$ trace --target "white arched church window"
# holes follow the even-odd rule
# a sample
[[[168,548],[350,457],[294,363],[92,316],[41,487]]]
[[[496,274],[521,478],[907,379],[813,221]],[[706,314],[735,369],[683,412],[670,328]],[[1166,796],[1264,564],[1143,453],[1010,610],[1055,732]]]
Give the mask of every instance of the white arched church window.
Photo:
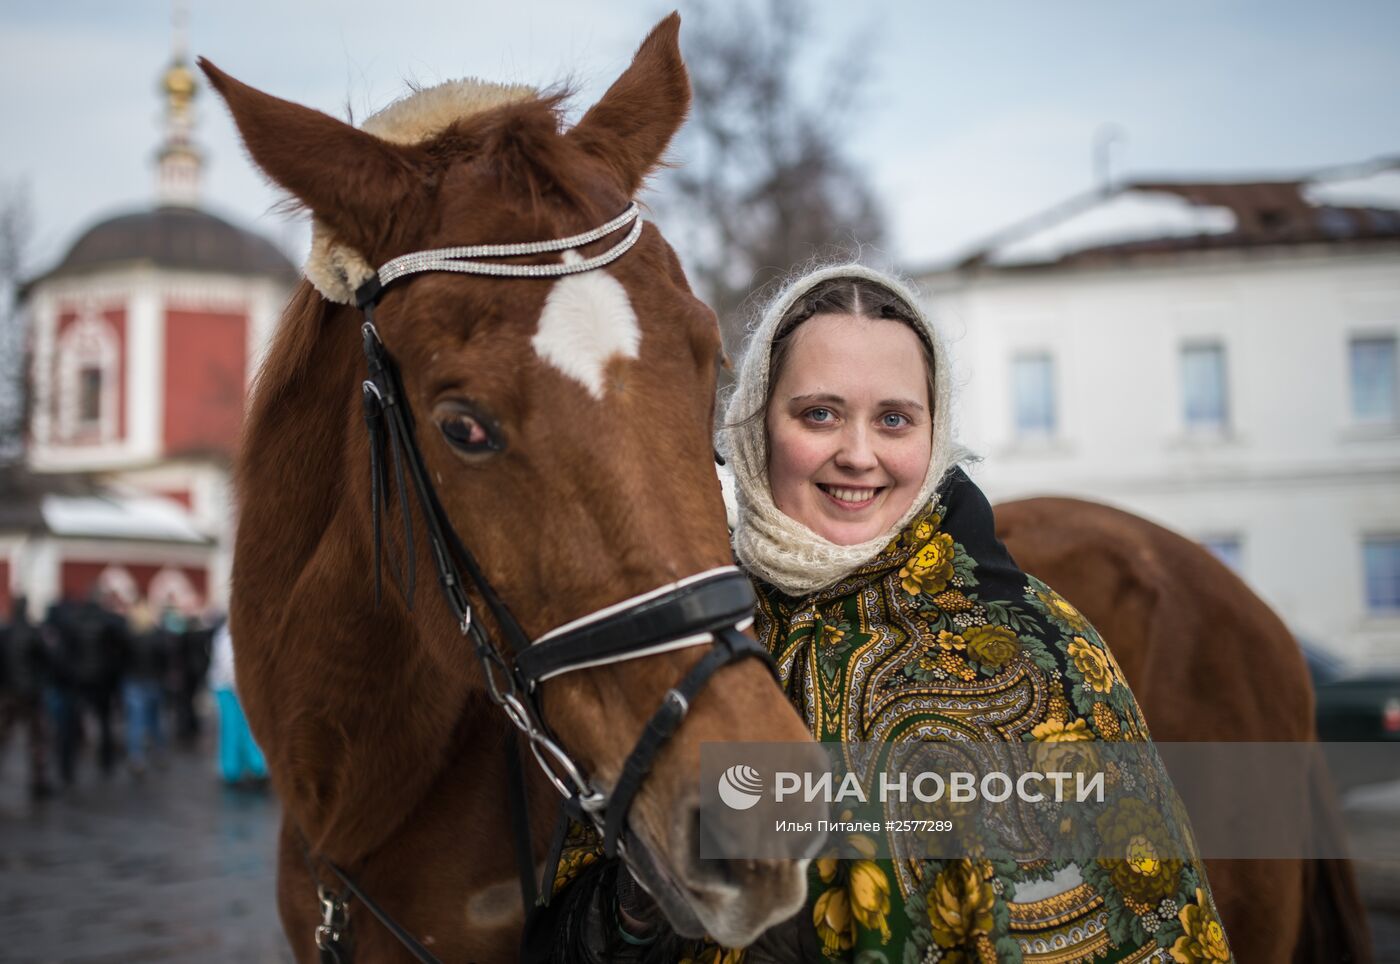
[[[118,425],[118,382],[120,358],[117,337],[112,325],[91,309],[86,309],[62,332],[57,347],[57,382],[56,415],[58,435],[61,440],[104,442],[116,438]]]
[[[112,564],[105,567],[98,575],[97,584],[99,591],[119,599],[124,605],[129,607],[137,602],[140,597],[139,587],[134,577],[126,567],[118,564]]]

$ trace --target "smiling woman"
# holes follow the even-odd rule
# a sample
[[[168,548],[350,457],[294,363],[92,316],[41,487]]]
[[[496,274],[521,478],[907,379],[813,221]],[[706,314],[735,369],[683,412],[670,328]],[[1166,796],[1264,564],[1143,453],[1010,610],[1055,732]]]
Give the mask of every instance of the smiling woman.
[[[887,530],[905,511],[924,480],[930,457],[931,359],[920,338],[906,322],[865,317],[855,282],[842,285],[854,295],[851,313],[822,312],[777,342],[784,348],[764,414],[770,449],[769,479],[776,508],[834,543],[845,545],[864,542]]]
[[[891,533],[909,522],[964,451],[952,441],[950,378],[937,332],[918,309],[914,293],[898,282],[861,265],[837,265],[813,272],[789,287],[770,305],[752,336],[719,443],[732,449],[742,520],[735,532],[735,550],[753,574],[798,593],[826,586],[881,549]]]
[[[839,745],[847,767],[854,769],[860,746],[959,745],[959,752],[999,754],[1001,744],[1090,746],[1099,741],[1142,743],[1150,739],[1140,710],[1105,642],[1076,606],[1018,567],[996,535],[991,506],[957,463],[966,455],[951,437],[948,366],[936,332],[908,285],[859,265],[839,265],[801,277],[776,298],[755,327],[718,442],[735,470],[738,510],[733,547],[759,598],[754,633],[776,661],[784,691],[818,741]],[[708,943],[673,944],[623,873],[604,864],[593,875],[600,911],[577,916],[564,946],[578,960],[798,962],[1166,961],[1223,963],[1233,958],[1187,824],[1170,808],[1164,772],[1151,785],[1117,774],[1107,780],[1121,804],[1104,824],[1055,813],[1053,834],[1038,836],[1031,813],[1008,807],[980,831],[959,820],[960,859],[931,859],[904,836],[874,833],[851,835],[849,856],[824,855],[809,866],[807,908],[739,950]]]
[[[991,506],[957,464],[966,454],[951,438],[949,370],[937,332],[907,284],[859,265],[840,265],[801,277],[776,299],[754,329],[720,441],[736,471],[738,506],[734,547],[759,596],[754,631],[777,661],[785,690],[817,739],[833,744],[1036,743],[1148,740],[1145,722],[1107,646],[1075,606],[1020,569],[996,537]],[[1031,960],[1126,960],[1227,961],[1231,958],[1202,866],[1191,858],[1190,829],[1169,819],[1152,828],[1153,859],[1085,859],[1070,843],[1084,830],[1065,820],[1060,842],[1042,850],[1014,831],[997,843],[1036,859],[993,860],[973,844],[961,860],[930,860],[889,834],[891,859],[817,860],[810,868],[808,910],[787,925],[800,952],[770,959],[877,962]],[[1188,842],[1169,854],[1160,843],[1169,839]]]

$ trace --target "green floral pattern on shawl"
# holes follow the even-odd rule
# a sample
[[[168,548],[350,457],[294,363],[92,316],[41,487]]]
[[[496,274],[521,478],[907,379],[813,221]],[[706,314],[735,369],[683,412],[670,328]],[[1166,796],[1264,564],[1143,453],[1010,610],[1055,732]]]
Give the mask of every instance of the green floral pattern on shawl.
[[[1149,732],[1123,676],[1102,638],[1072,604],[1018,568],[995,535],[990,505],[966,475],[955,469],[931,503],[879,556],[827,590],[797,600],[759,583],[756,633],[776,658],[785,690],[817,739],[828,742],[991,741],[1045,742],[1146,741]],[[826,959],[860,964],[1127,961],[1224,962],[1233,960],[1199,860],[1097,859],[1075,861],[876,859],[817,860],[811,870],[809,909]],[[1164,822],[1160,812],[1129,802],[1120,817],[1129,828]],[[1018,902],[1018,889],[1054,879],[1049,897]]]
[[[927,507],[880,555],[832,587],[798,600],[757,582],[756,634],[774,656],[787,694],[821,742],[897,745],[930,741],[1040,742],[1084,745],[1096,741],[1147,741],[1148,729],[1119,668],[1098,632],[1070,602],[1018,568],[996,536],[990,504],[965,474],[955,468]],[[1111,830],[1125,840],[1124,859],[1083,858],[1021,862],[970,855],[961,859],[877,858],[874,842],[856,835],[843,842],[855,857],[812,861],[805,926],[814,927],[824,960],[861,964],[936,964],[1177,962],[1181,964],[1220,964],[1234,961],[1199,860],[1160,859],[1128,849],[1127,842],[1164,834],[1189,841],[1190,828],[1127,796]],[[701,943],[675,956],[681,964],[743,964],[746,951]],[[597,854],[597,840],[590,833],[567,851],[560,887]]]

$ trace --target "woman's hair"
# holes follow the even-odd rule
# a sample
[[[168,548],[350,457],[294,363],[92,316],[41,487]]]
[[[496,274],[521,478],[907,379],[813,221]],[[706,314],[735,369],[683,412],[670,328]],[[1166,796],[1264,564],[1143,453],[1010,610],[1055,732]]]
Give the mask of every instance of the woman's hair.
[[[890,320],[902,323],[918,336],[923,356],[930,406],[936,404],[935,361],[933,349],[913,307],[897,294],[878,282],[862,278],[838,277],[819,282],[794,302],[779,321],[770,348],[767,386],[762,406],[744,419],[763,417],[772,399],[774,389],[784,369],[790,349],[792,333],[810,318],[825,314],[852,316],[870,320]]]

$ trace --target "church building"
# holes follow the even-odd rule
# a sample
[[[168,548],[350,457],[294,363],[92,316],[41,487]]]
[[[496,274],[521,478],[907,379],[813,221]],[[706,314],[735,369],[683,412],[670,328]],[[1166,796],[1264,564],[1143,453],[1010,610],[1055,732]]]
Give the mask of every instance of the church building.
[[[234,516],[229,474],[250,380],[298,272],[269,240],[224,220],[200,206],[201,153],[191,138],[198,82],[181,52],[160,79],[166,126],[158,157],[156,205],[103,220],[84,231],[56,266],[26,284],[20,304],[30,343],[30,403],[25,465],[6,470],[0,480],[0,614],[19,593],[29,597],[32,613],[61,597],[80,598],[105,590],[130,602],[142,596],[158,607],[170,604],[191,613],[226,606]]]

